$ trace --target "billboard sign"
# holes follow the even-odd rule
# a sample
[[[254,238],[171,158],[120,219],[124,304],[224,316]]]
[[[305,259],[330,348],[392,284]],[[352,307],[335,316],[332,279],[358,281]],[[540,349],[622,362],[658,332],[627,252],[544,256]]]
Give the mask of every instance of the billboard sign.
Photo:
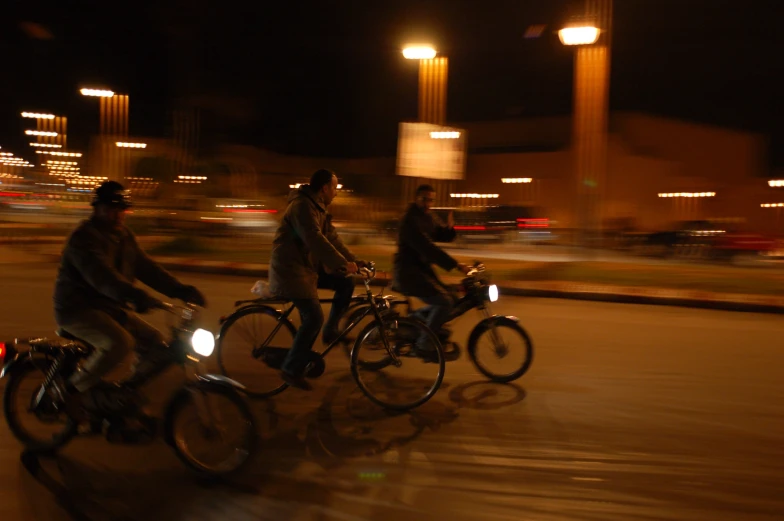
[[[403,176],[444,180],[464,180],[466,161],[466,133],[464,129],[426,123],[400,123],[397,160],[397,174]]]

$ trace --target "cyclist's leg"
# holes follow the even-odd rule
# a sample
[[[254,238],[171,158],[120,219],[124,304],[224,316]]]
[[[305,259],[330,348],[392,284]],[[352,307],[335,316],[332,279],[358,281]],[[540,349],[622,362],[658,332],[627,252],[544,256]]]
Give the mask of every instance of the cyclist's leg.
[[[299,310],[301,321],[301,325],[294,338],[292,347],[282,365],[281,368],[283,372],[295,377],[301,377],[303,374],[308,363],[308,354],[317,338],[324,320],[323,313],[318,299],[293,299],[292,304]]]
[[[102,378],[122,362],[125,357],[132,351],[135,344],[135,339],[124,327],[105,312],[98,310],[85,310],[58,317],[59,326],[66,331],[92,345],[96,349],[80,368],[71,376],[70,383],[78,392],[83,392],[100,382]]]
[[[429,305],[427,316],[425,323],[432,332],[437,333],[448,320],[454,304],[451,295],[445,292],[441,292],[426,296],[420,296],[419,298]],[[420,338],[419,345],[422,349],[428,347],[427,337],[424,333]]]
[[[325,344],[329,344],[338,336],[340,332],[338,327],[340,319],[350,305],[353,294],[355,283],[353,278],[340,275],[330,275],[320,271],[318,281],[318,287],[324,289],[330,289],[335,291],[329,316],[323,328],[324,332],[323,340]]]
[[[142,382],[157,371],[171,360],[172,353],[167,344],[162,333],[154,327],[135,314],[129,313],[125,327],[136,340],[135,362],[131,374],[123,383],[130,384],[137,384]]]

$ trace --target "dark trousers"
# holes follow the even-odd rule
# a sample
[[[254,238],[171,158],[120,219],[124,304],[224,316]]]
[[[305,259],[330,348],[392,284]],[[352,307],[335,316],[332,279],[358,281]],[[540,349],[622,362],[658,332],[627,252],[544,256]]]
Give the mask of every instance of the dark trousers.
[[[454,306],[454,298],[446,292],[425,297],[418,297],[424,302],[429,305],[413,311],[411,315],[423,320],[431,331],[438,334],[440,329],[447,321]],[[421,346],[426,344],[426,336],[424,333],[420,339]]]
[[[297,332],[291,349],[282,365],[282,370],[290,374],[299,375],[303,373],[308,363],[308,352],[312,349],[324,322],[324,317],[321,305],[318,299],[293,299],[292,303],[300,313],[301,325]],[[338,330],[338,322],[350,304],[355,284],[353,278],[340,275],[331,275],[320,271],[318,281],[318,288],[335,290],[334,298],[330,314],[324,327],[324,332],[332,332]]]

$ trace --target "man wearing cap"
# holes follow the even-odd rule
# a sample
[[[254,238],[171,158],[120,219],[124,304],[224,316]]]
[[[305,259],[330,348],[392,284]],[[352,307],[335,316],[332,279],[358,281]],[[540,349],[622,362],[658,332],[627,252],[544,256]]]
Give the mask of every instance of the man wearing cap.
[[[159,331],[132,312],[128,305],[132,304],[137,312],[143,313],[159,304],[158,300],[133,283],[137,279],[160,293],[201,306],[205,306],[205,299],[197,288],[181,283],[148,256],[140,247],[134,235],[124,224],[125,211],[131,206],[129,194],[118,181],[106,181],[96,189],[92,216],[80,224],[69,237],[61,256],[61,262],[54,292],[54,307],[56,322],[60,328],[93,346],[96,350],[73,375],[68,385],[69,398],[89,408],[101,409],[123,407],[132,399],[122,387],[108,384],[96,385],[130,353],[135,350],[137,355],[132,380],[144,378],[146,372],[154,371],[168,355],[166,343]]]

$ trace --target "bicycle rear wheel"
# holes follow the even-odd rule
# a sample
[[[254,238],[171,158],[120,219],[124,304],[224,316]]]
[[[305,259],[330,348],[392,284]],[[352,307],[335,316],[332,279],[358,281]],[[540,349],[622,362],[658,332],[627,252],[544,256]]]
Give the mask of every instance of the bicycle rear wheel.
[[[436,335],[422,323],[414,319],[406,317],[385,317],[382,323],[375,321],[364,328],[358,336],[351,353],[351,371],[360,389],[372,402],[386,409],[402,411],[410,410],[423,404],[435,395],[442,383],[445,371],[445,360],[442,347]],[[383,344],[382,335],[386,336],[388,348]]]
[[[216,342],[217,357],[220,373],[244,385],[249,396],[256,398],[275,396],[287,388],[280,376],[280,365],[291,347],[297,330],[292,323],[276,310],[266,305],[255,305],[240,309],[226,319],[222,326]]]

